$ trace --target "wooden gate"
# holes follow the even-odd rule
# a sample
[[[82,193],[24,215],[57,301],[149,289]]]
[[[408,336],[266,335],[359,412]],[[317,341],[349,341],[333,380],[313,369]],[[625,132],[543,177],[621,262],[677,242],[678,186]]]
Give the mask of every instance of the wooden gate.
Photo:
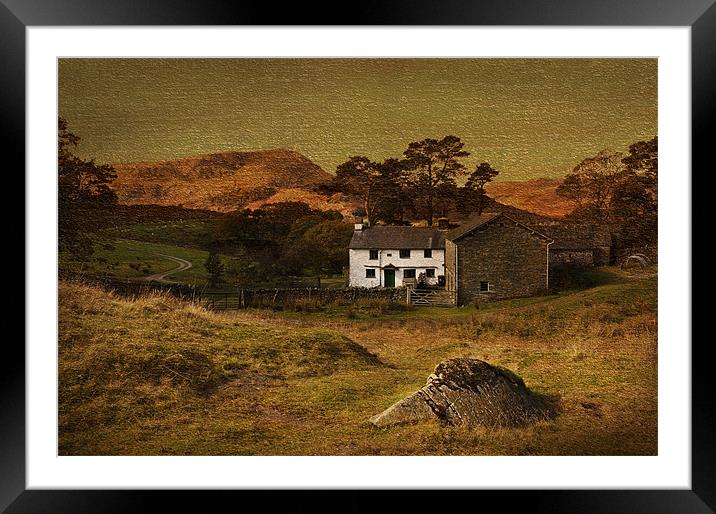
[[[410,288],[408,297],[410,301],[407,303],[418,306],[420,305],[433,306],[452,306],[456,305],[456,291],[441,289],[414,289]]]

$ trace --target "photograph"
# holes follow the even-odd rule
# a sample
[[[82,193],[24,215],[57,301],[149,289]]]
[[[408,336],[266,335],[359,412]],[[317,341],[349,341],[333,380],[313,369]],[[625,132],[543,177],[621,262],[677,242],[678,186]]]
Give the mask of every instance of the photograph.
[[[658,456],[658,58],[96,58],[62,57],[57,60],[58,342],[58,456],[379,456]]]

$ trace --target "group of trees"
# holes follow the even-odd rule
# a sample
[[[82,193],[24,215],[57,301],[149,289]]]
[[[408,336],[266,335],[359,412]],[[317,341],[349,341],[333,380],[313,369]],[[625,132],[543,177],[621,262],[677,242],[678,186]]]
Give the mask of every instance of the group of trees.
[[[264,278],[291,275],[328,275],[341,273],[349,261],[346,249],[352,234],[352,226],[344,222],[340,212],[317,210],[302,202],[282,202],[267,205],[255,210],[246,209],[227,214],[218,225],[212,236],[212,248],[234,256],[231,263],[223,273],[234,284],[249,285]],[[216,270],[216,263],[212,262],[211,266]]]
[[[379,221],[390,224],[401,224],[405,218],[423,219],[431,226],[436,216],[445,216],[453,210],[465,215],[475,212],[481,213],[486,201],[485,185],[500,173],[484,161],[469,174],[461,160],[471,154],[464,149],[464,143],[457,136],[449,135],[439,139],[427,139],[409,143],[401,158],[389,158],[381,162],[373,161],[364,156],[353,156],[336,168],[336,176],[331,186],[333,190],[360,197],[364,206],[359,211],[371,225]],[[457,179],[467,177],[464,186],[458,186]]]
[[[658,137],[652,139],[647,141],[640,141],[630,145],[628,154],[603,150],[595,156],[585,159],[568,174],[557,190],[558,194],[574,202],[575,208],[569,218],[608,227],[618,238],[621,247],[639,247],[655,243],[657,239],[658,183]]]
[[[114,169],[108,165],[98,165],[92,160],[83,160],[74,154],[81,138],[69,131],[66,120],[60,117],[58,123],[58,223],[59,249],[67,251],[79,258],[85,258],[93,252],[91,240],[86,234],[99,226],[107,216],[107,210],[113,208],[117,202],[117,196],[109,186],[116,177]]]

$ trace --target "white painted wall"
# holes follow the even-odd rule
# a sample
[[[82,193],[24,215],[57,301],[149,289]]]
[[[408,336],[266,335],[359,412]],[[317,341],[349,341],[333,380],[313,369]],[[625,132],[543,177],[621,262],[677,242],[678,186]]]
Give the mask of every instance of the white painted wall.
[[[437,276],[445,274],[444,265],[444,249],[432,249],[432,258],[424,258],[424,249],[412,249],[410,258],[400,258],[398,249],[378,249],[378,260],[369,259],[370,254],[368,249],[349,249],[349,286],[354,287],[378,287],[383,285],[383,272],[382,268],[390,264],[395,265],[395,287],[403,286],[403,270],[407,268],[416,269],[416,278],[427,269],[431,267],[435,269],[435,277],[428,279],[428,283],[437,284]],[[366,278],[366,271],[369,267],[376,270],[376,278]]]

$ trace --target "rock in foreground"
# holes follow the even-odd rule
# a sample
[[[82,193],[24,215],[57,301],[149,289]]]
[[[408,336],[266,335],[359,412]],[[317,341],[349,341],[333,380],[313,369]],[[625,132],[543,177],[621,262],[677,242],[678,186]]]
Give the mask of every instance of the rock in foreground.
[[[553,410],[544,399],[529,391],[520,377],[506,369],[493,366],[482,360],[459,358],[441,362],[421,389],[369,419],[375,426],[382,427],[403,423],[408,423],[437,418],[446,425],[473,427],[477,426],[496,427],[514,427],[553,417]]]

